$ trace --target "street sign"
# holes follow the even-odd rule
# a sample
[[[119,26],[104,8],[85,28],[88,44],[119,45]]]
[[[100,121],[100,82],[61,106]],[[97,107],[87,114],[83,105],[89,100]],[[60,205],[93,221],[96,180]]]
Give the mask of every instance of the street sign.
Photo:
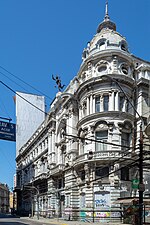
[[[139,179],[133,179],[132,182],[132,189],[138,189],[139,187]]]
[[[11,141],[16,141],[16,125],[12,123],[3,121],[0,121],[0,139]]]

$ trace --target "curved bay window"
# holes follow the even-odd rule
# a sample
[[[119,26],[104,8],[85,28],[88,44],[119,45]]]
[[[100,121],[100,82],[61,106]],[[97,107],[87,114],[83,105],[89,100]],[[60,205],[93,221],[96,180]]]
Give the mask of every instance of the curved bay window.
[[[107,145],[108,135],[108,131],[106,130],[102,130],[104,131],[96,131],[95,136],[96,140],[101,142],[96,142],[96,151],[106,151],[107,149]]]

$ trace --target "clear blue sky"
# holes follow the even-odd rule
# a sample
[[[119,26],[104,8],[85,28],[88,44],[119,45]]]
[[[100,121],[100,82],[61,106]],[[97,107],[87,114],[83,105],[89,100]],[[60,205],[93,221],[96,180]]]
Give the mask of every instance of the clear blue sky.
[[[68,85],[70,80],[77,74],[81,61],[81,57],[83,49],[96,33],[97,26],[104,19],[105,5],[105,0],[16,0],[0,0],[0,65],[13,74],[47,95],[46,102],[48,107],[55,95],[57,90],[54,86],[54,82],[51,78],[52,74],[61,76],[62,83]],[[127,38],[129,46],[130,52],[143,59],[150,61],[150,43],[149,39],[150,33],[150,0],[109,0],[109,13],[111,20],[115,22],[117,26],[117,31]],[[15,172],[15,143],[0,140],[0,182],[7,183],[11,188],[13,185],[13,176]],[[9,90],[0,84],[0,117],[11,117],[15,124],[15,106],[13,100],[14,93]],[[15,91],[25,91],[30,93],[39,94],[39,93],[23,83],[2,69],[0,67],[0,79]]]

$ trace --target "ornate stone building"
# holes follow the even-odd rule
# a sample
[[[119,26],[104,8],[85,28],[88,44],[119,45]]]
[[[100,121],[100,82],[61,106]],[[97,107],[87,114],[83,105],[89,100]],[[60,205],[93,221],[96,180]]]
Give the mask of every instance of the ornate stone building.
[[[141,121],[143,132],[147,124],[147,119],[149,115],[150,105],[149,97],[150,73],[150,63],[139,58],[131,54],[128,49],[128,44],[125,38],[116,31],[116,25],[109,19],[107,4],[104,21],[98,25],[97,32],[87,46],[83,51],[82,62],[78,73],[70,83],[64,92],[58,92],[54,100],[51,105],[50,110],[44,121],[23,147],[19,149],[19,154],[16,159],[17,163],[17,185],[16,190],[18,194],[18,209],[20,212],[33,212],[45,216],[54,216],[56,215],[72,219],[78,219],[85,216],[100,219],[101,217],[112,218],[120,218],[120,205],[115,202],[118,198],[132,196],[138,194],[132,188],[131,181],[138,178],[138,168],[134,161],[138,158],[139,146],[138,142]],[[149,140],[145,138],[145,142]]]

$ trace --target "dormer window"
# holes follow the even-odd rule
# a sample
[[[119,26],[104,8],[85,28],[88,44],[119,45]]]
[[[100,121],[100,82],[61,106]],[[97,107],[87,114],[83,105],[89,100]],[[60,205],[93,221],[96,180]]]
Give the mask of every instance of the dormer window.
[[[105,45],[105,42],[103,41],[99,44],[100,48],[102,45]]]
[[[121,69],[122,73],[126,75],[128,75],[129,71],[129,66],[126,64],[122,64]]]
[[[125,51],[126,51],[126,48],[124,44],[122,44],[121,47],[122,50]]]
[[[122,41],[120,45],[120,46],[123,51],[128,51],[127,45],[126,42]]]
[[[97,42],[97,47],[98,45],[100,50],[104,50],[105,48],[106,39],[103,38],[101,39]]]

